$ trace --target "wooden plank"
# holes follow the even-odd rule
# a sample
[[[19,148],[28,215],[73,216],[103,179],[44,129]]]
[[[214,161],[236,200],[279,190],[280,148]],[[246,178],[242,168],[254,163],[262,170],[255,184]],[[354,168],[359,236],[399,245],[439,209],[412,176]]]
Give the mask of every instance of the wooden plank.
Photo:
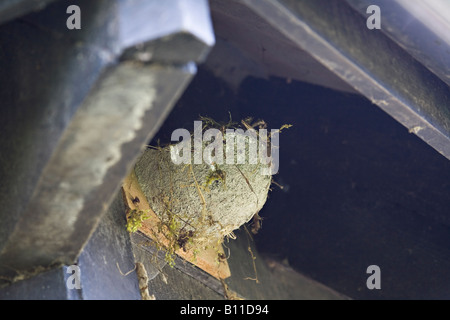
[[[157,243],[167,247],[168,242],[164,234],[158,231],[158,224],[160,220],[149,204],[138,183],[134,170],[125,178],[122,187],[124,202],[130,211],[134,209],[145,211],[150,218],[144,221],[142,225],[138,230]],[[217,255],[225,255],[223,248],[220,244],[218,250],[215,248],[211,248],[200,251],[195,254],[192,248],[178,249],[175,253],[182,258],[190,262],[211,275],[218,279],[224,279],[230,277],[231,273],[226,259],[219,259]]]

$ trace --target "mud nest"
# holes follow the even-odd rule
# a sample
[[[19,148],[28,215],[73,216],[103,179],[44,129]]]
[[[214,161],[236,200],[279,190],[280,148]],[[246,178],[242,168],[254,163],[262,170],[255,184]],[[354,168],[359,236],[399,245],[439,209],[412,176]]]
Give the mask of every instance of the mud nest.
[[[170,146],[146,149],[135,165],[135,171],[138,182],[151,207],[160,219],[177,237],[178,246],[184,248],[187,243],[203,246],[216,242],[220,242],[223,237],[231,235],[233,231],[249,221],[254,215],[260,211],[266,201],[273,176],[261,174],[261,168],[267,168],[270,164],[261,163],[251,164],[247,161],[242,164],[214,164],[175,164],[171,159]],[[257,142],[256,138],[246,136],[247,141],[245,150],[247,159],[250,145]],[[234,139],[240,134],[236,132]]]

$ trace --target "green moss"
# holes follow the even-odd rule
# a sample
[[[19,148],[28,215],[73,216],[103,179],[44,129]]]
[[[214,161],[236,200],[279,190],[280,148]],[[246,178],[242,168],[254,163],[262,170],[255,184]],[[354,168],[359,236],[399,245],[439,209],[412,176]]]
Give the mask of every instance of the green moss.
[[[219,169],[217,165],[214,165],[214,169],[211,169],[206,178],[206,180],[204,186],[207,190],[208,189],[210,185],[217,181],[222,183],[225,188],[226,184],[226,172],[220,169]]]
[[[150,218],[147,214],[148,211],[133,209],[128,212],[127,217],[127,223],[126,228],[127,226],[127,231],[131,233],[136,232],[142,225],[143,221],[144,221]]]

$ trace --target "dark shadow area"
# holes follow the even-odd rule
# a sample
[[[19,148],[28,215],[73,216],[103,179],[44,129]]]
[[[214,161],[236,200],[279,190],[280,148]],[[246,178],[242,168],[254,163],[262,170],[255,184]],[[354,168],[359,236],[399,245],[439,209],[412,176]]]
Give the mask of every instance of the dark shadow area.
[[[450,281],[447,276],[450,265],[450,215],[448,211],[450,204],[450,162],[365,98],[303,83],[276,78],[268,80],[248,78],[242,85],[238,94],[234,94],[223,82],[201,69],[166,121],[156,137],[165,142],[170,141],[170,133],[177,128],[192,129],[194,120],[200,115],[209,116],[220,121],[227,121],[230,111],[234,121],[249,115],[266,120],[269,129],[278,128],[285,123],[295,125],[280,135],[280,171],[274,178],[284,189],[275,186],[260,214],[263,218],[263,226],[255,240],[260,253],[285,262],[298,271],[352,298],[367,299],[403,298],[407,299],[436,298],[450,298]],[[368,265],[378,265],[381,269],[381,290],[369,290],[366,286]]]

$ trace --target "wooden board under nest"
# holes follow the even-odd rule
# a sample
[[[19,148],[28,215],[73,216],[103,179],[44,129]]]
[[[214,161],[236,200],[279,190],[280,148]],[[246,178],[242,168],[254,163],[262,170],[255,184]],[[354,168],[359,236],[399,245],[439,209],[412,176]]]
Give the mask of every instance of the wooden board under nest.
[[[167,247],[168,242],[165,236],[158,231],[158,225],[160,221],[158,217],[151,208],[138,183],[133,169],[131,174],[126,177],[122,186],[122,190],[125,204],[128,210],[143,210],[150,218],[144,221],[138,230],[157,243]],[[188,247],[178,249],[175,253],[179,256],[195,265],[208,273],[218,279],[225,279],[231,276],[229,267],[226,259],[223,258],[226,256],[221,245],[219,245],[219,250],[211,248],[212,249],[206,249],[196,253],[194,257],[194,251]]]

